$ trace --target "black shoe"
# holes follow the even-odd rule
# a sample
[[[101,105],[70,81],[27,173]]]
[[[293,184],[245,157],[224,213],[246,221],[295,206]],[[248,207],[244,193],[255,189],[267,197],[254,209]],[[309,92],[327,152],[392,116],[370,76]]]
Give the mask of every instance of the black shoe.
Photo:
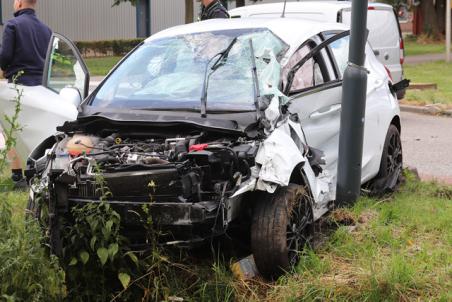
[[[14,181],[14,190],[19,191],[25,191],[29,189],[29,188],[28,184],[25,178],[23,178],[17,181]]]

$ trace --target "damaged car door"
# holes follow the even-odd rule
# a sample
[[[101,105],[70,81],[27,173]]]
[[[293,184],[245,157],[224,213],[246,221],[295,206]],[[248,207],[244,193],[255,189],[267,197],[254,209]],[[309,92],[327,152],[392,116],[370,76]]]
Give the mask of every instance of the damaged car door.
[[[331,175],[335,176],[338,156],[338,139],[339,135],[342,85],[342,75],[340,71],[342,62],[335,62],[332,58],[330,45],[341,39],[348,38],[349,32],[345,31],[325,40],[322,35],[316,36],[301,45],[289,60],[285,70],[286,76],[285,83],[285,92],[291,99],[289,111],[298,116],[309,145],[324,152],[326,164],[326,171]]]
[[[22,130],[18,133],[16,148],[21,159],[25,159],[36,146],[49,136],[55,133],[56,127],[69,120],[75,120],[78,114],[77,107],[83,98],[88,95],[89,76],[87,68],[74,44],[62,35],[54,33],[51,39],[46,60],[42,86],[27,86],[17,85],[17,89],[22,93],[21,102],[21,109],[18,122]],[[12,100],[18,95],[12,83],[1,83],[0,88],[0,121],[2,126],[7,126],[5,116],[11,116],[14,112],[15,104]]]

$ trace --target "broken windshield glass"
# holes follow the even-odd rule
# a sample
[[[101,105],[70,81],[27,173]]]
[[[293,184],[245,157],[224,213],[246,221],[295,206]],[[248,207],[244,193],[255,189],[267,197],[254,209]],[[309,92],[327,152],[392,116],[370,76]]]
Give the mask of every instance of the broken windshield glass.
[[[265,78],[266,85],[260,86],[263,91],[270,86],[278,88],[280,79],[280,68],[278,62],[287,50],[288,46],[267,29],[247,29],[245,30],[232,30],[182,35],[151,41],[140,47],[123,62],[107,80],[92,99],[91,105],[99,107],[146,108],[150,109],[179,108],[200,109],[203,83],[206,64],[216,54],[222,51],[230,44],[234,37],[238,37],[237,43],[232,47],[227,60],[216,72],[212,74],[209,81],[207,110],[255,110],[255,88],[252,69],[253,65],[249,40],[253,40],[258,76]],[[273,67],[274,71],[268,72],[268,63],[278,65],[279,69]],[[269,55],[274,62],[268,60]]]

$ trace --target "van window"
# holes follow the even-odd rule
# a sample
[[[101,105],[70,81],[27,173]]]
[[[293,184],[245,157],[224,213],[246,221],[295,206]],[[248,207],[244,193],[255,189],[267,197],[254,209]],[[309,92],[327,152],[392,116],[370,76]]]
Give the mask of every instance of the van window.
[[[400,37],[397,21],[394,12],[391,10],[386,10],[377,9],[373,10],[368,10],[368,19],[367,26],[368,24],[369,35],[368,40],[370,41],[372,48],[398,47],[399,43]],[[347,10],[342,12],[342,22],[346,24],[350,25],[351,16],[351,12]]]

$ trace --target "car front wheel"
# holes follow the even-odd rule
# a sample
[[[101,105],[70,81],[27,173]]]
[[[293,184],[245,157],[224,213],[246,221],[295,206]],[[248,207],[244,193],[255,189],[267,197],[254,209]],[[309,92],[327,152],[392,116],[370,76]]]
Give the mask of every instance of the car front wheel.
[[[299,254],[309,242],[312,235],[312,224],[313,220],[312,209],[306,189],[302,186],[294,184],[289,184],[289,186],[280,188],[273,194],[265,194],[264,198],[258,200],[255,207],[251,229],[251,245],[256,265],[260,273],[265,277],[271,279],[276,278],[288,271],[296,265],[299,259]]]

